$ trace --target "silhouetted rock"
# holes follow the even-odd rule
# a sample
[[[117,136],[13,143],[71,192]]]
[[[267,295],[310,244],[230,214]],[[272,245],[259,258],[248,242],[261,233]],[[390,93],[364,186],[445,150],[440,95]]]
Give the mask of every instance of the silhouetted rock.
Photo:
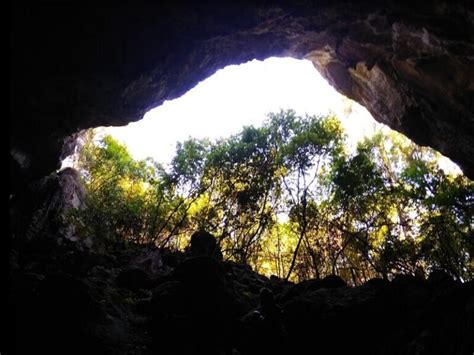
[[[343,287],[347,286],[344,280],[340,277],[336,275],[329,275],[325,277],[321,280],[321,282],[320,287],[325,288],[336,288]]]
[[[211,234],[205,231],[198,231],[193,233],[190,240],[190,246],[189,250],[192,257],[203,256],[213,257],[219,260],[222,260],[222,254],[217,242],[216,238]]]

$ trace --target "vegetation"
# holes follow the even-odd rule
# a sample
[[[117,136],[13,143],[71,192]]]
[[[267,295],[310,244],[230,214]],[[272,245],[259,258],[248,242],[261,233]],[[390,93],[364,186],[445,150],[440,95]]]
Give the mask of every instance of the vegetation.
[[[124,146],[107,135],[96,143],[93,132],[87,133],[78,164],[88,190],[87,206],[73,215],[78,233],[106,243],[114,242],[157,245],[181,249],[194,230],[205,229],[217,237],[225,258],[248,263],[260,272],[294,280],[323,277],[335,273],[350,283],[359,284],[373,277],[391,278],[398,273],[425,273],[435,269],[443,269],[458,279],[471,279],[474,274],[474,249],[473,224],[474,184],[465,177],[446,174],[437,164],[437,153],[430,149],[419,147],[397,133],[378,133],[359,143],[354,154],[345,151],[346,137],[336,117],[298,116],[292,110],[271,114],[262,127],[246,127],[238,134],[216,142],[192,139],[178,144],[175,156],[168,171],[152,160],[135,161]]]

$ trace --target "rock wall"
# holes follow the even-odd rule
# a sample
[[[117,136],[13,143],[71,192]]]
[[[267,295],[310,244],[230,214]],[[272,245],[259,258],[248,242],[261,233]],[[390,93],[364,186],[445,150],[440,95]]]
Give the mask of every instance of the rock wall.
[[[70,213],[75,209],[83,209],[86,196],[86,190],[78,172],[72,168],[66,168],[59,172],[55,172],[43,178],[34,184],[30,184],[26,189],[17,194],[11,204],[11,218],[10,231],[15,240],[15,248],[20,243],[27,243],[31,241],[35,243],[44,244],[46,251],[50,245],[72,242],[79,248],[91,248],[93,239],[78,240],[74,226],[70,222]]]
[[[141,3],[49,2],[14,2],[11,8],[11,82],[10,146],[12,157],[30,179],[45,175],[57,167],[65,139],[81,129],[102,125],[122,125],[141,119],[145,112],[167,100],[176,98],[224,66],[272,56],[287,56],[310,59],[323,76],[342,93],[364,105],[376,119],[405,134],[420,144],[432,146],[458,163],[469,177],[474,178],[474,7],[470,1],[268,1],[262,0],[255,2],[204,1],[200,2],[168,1]]]

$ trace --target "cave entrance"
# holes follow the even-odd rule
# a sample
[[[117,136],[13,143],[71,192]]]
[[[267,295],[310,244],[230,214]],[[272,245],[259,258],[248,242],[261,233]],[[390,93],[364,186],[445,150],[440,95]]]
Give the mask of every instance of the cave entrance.
[[[124,126],[96,127],[95,133],[98,137],[110,135],[127,146],[134,159],[143,159],[151,157],[166,166],[170,163],[178,142],[183,141],[190,137],[216,139],[235,134],[248,125],[260,126],[270,112],[276,112],[282,109],[292,109],[299,114],[320,115],[334,114],[339,118],[348,137],[347,145],[352,151],[363,137],[378,131],[393,132],[389,127],[376,121],[364,107],[335,90],[315,69],[311,61],[284,57],[272,57],[262,61],[255,60],[239,65],[231,65],[221,69],[177,99],[166,101],[161,105],[147,112],[142,119]],[[459,167],[449,159],[440,154],[439,163],[445,170],[457,174],[462,173]],[[61,169],[75,165],[76,155],[70,155],[63,160]]]
[[[239,65],[231,65],[219,70],[213,75],[200,83],[181,97],[170,101],[166,101],[160,106],[149,111],[142,120],[120,127],[99,127],[96,132],[101,135],[109,134],[127,145],[132,155],[138,159],[152,157],[161,163],[166,164],[170,162],[178,141],[182,141],[190,137],[215,139],[235,134],[248,125],[260,126],[269,112],[276,112],[282,109],[292,109],[299,114],[322,115],[335,114],[341,121],[350,138],[349,142],[352,146],[366,134],[379,130],[386,126],[375,121],[367,110],[362,106],[339,93],[315,70],[311,61],[291,58],[282,58],[272,57],[263,61],[255,60]],[[71,165],[71,157],[63,163],[63,167]]]
[[[271,58],[223,68],[179,98],[148,112],[144,119],[124,127],[103,127],[84,134],[83,152],[63,165],[75,165],[81,171],[92,198],[89,210],[79,218],[85,234],[104,235],[108,238],[185,250],[193,230],[206,229],[216,235],[225,258],[250,264],[260,273],[300,280],[337,273],[356,284],[383,273],[390,273],[366,264],[366,275],[360,274],[350,263],[369,261],[357,241],[349,244],[359,261],[346,254],[348,242],[357,237],[348,237],[348,232],[339,219],[349,214],[351,229],[370,235],[370,248],[382,259],[379,243],[391,243],[389,236],[396,233],[398,241],[409,243],[417,238],[420,221],[410,223],[427,210],[425,205],[404,205],[403,194],[418,187],[427,170],[430,179],[444,179],[444,171],[453,176],[460,173],[459,168],[433,151],[419,147],[400,134],[375,121],[363,107],[336,92],[316,71],[311,62],[285,58]],[[391,194],[403,184],[408,185],[400,196]],[[356,207],[365,205],[367,200],[372,201],[359,216]],[[326,215],[326,226],[320,225],[322,209]],[[396,199],[386,210],[385,199]],[[409,272],[414,272],[416,264],[409,264]],[[426,189],[432,189],[431,182],[427,182]],[[378,220],[376,227],[367,225]],[[309,236],[316,229],[318,235]]]

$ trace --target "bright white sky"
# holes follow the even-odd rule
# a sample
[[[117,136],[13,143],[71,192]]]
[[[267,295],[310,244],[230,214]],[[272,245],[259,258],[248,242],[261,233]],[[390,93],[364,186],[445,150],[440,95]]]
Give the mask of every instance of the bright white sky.
[[[142,120],[123,127],[104,127],[104,133],[110,134],[127,145],[132,155],[138,160],[150,156],[165,165],[171,161],[178,141],[182,141],[190,137],[215,139],[237,133],[246,125],[260,126],[268,113],[290,108],[301,114],[325,114],[333,111],[341,120],[349,137],[349,141],[352,146],[365,135],[370,134],[378,127],[382,127],[371,116],[365,108],[341,95],[322,78],[310,61],[287,58],[270,58],[263,61],[256,60],[240,65],[233,65],[217,71],[214,75],[200,83],[181,97],[171,101],[166,101],[159,107],[148,112]]]

